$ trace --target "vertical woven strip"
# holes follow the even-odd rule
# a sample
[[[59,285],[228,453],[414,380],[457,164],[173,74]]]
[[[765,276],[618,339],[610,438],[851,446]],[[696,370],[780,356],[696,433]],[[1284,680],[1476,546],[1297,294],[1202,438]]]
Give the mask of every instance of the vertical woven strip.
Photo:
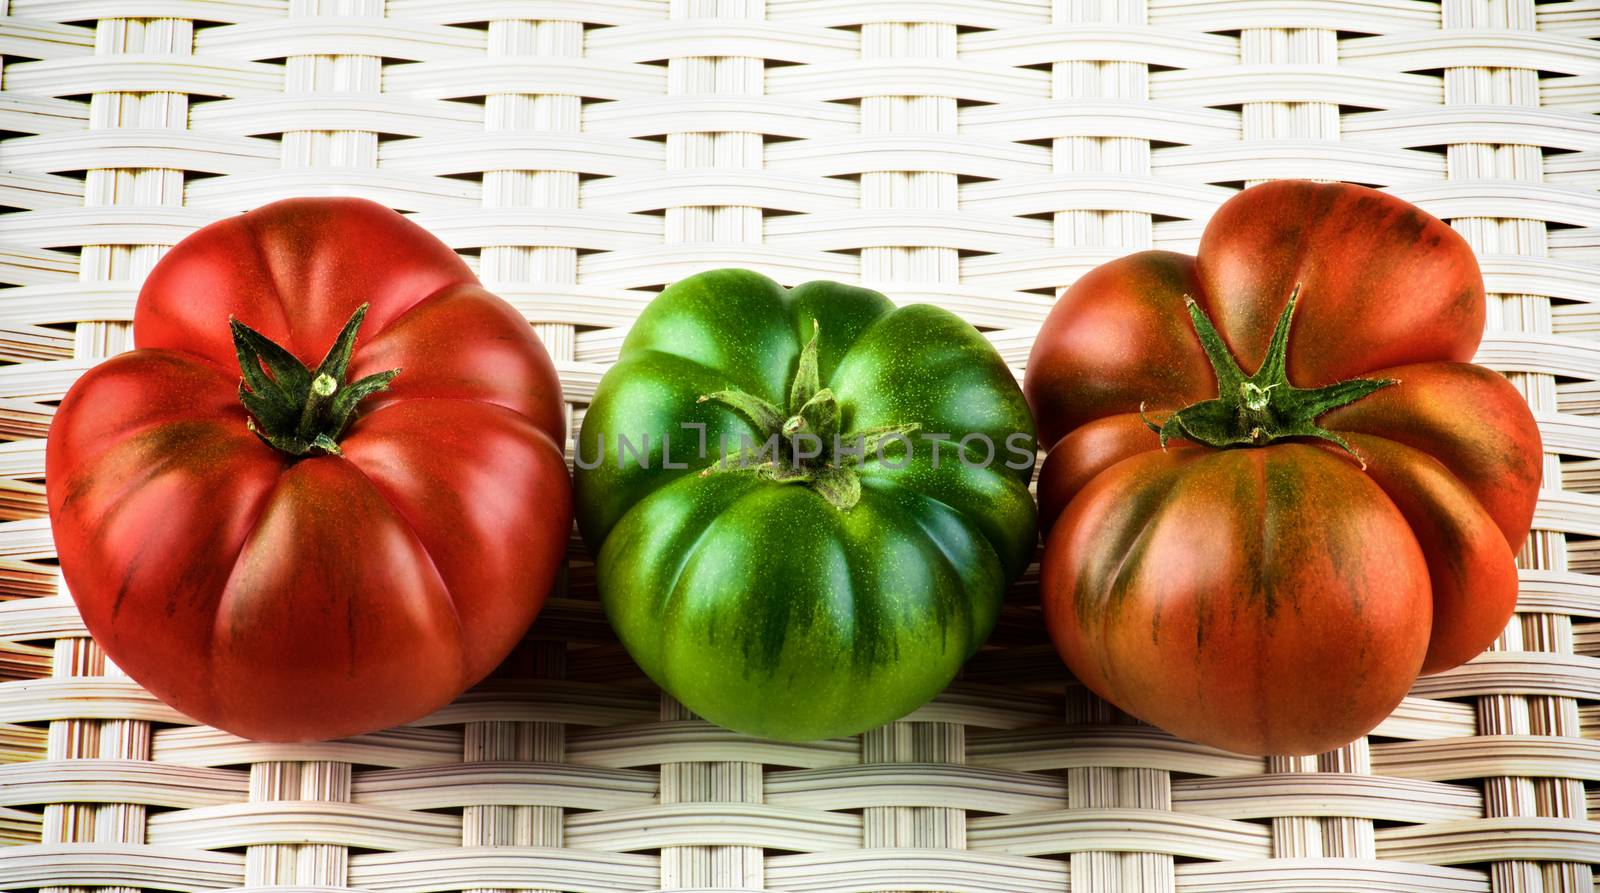
[[[0,621],[0,681],[24,682],[57,675],[74,676],[76,660],[71,654],[57,654],[63,647],[81,649],[84,638],[70,637],[47,643],[9,641],[4,623]],[[88,723],[51,723],[42,728],[36,724],[0,722],[0,765],[54,759],[52,740],[82,751],[81,745],[71,745],[71,739],[88,731]],[[63,840],[63,829],[80,821],[76,805],[48,804],[37,810],[0,802],[0,847],[39,844],[46,838],[46,821],[56,825],[48,834],[51,841]],[[0,246],[0,283],[16,285],[23,281],[66,280],[76,268],[64,254],[45,269],[32,270],[22,259],[32,252]],[[4,326],[7,341],[23,339],[9,335],[10,330],[30,329],[52,341],[31,357],[19,354],[16,359],[61,359],[75,354],[75,334],[19,323]],[[43,454],[17,462],[14,449],[0,480],[8,488],[20,490],[32,483],[21,478],[42,479]],[[59,181],[54,189],[40,187],[35,193],[40,207],[74,207],[83,204],[83,191],[79,185]],[[54,569],[33,565],[35,584],[41,576],[51,581],[32,593],[21,573],[0,591],[4,598],[46,596],[56,588]],[[92,51],[94,39],[91,29],[61,34],[83,51]],[[8,516],[8,521],[42,514],[42,507]],[[35,406],[35,426],[48,417],[44,406]],[[0,54],[0,86],[10,59]],[[31,567],[24,562],[14,562],[12,572]],[[0,11],[8,11],[9,3],[0,0]],[[61,727],[53,735],[50,727]]]
[[[1483,779],[1485,815],[1491,818],[1533,816],[1583,819],[1587,813],[1583,781],[1559,777],[1494,776]],[[1488,735],[1579,736],[1578,704],[1571,697],[1494,693],[1478,699],[1478,733]],[[1538,107],[1540,100],[1539,72],[1530,68],[1478,65],[1446,68],[1444,75],[1445,106],[1470,104]],[[1448,176],[1452,183],[1478,180],[1538,184],[1543,182],[1544,155],[1538,145],[1462,142],[1448,146]],[[1543,220],[1470,216],[1453,219],[1453,224],[1481,255],[1548,257],[1547,227]],[[1593,887],[1592,869],[1583,863],[1519,861],[1493,862],[1490,875],[1492,893],[1588,893]],[[1534,0],[1443,0],[1443,26],[1447,29],[1530,32],[1538,27]],[[1549,652],[1571,655],[1575,646],[1570,615],[1519,612],[1495,646],[1495,652]],[[1549,297],[1541,295],[1490,293],[1489,333],[1551,335],[1553,322]],[[1518,558],[1522,568],[1559,571],[1567,570],[1567,539],[1560,530],[1536,529]],[[1560,410],[1553,376],[1537,373],[1510,374],[1536,412],[1554,413]],[[1559,454],[1549,453],[1544,465],[1546,494],[1563,490],[1563,472]]]
[[[664,846],[660,853],[660,880],[662,889],[703,888],[764,888],[764,853],[758,846]],[[660,801],[663,805],[701,802],[758,803],[763,802],[763,764],[751,761],[667,762],[660,766]],[[708,132],[692,130],[692,120],[666,134],[666,168],[670,173],[712,169],[760,170],[764,161],[764,136],[753,132]],[[764,60],[756,56],[671,56],[667,66],[668,97],[726,94],[758,96],[764,92]],[[665,240],[669,243],[758,243],[762,241],[762,209],[757,206],[718,206],[674,204],[665,209]],[[702,22],[713,27],[718,19],[761,20],[765,14],[765,0],[669,0],[673,22]],[[692,714],[664,692],[661,697],[661,720],[670,721],[694,718]]]
[[[50,723],[48,759],[82,759],[149,760],[151,751],[151,730],[149,722],[117,719],[102,720],[69,718]],[[65,804],[46,806],[42,842],[142,843],[145,839],[146,807],[134,804]],[[183,204],[184,172],[176,169],[99,168],[84,172],[84,206],[90,208],[175,207]],[[94,94],[89,107],[91,130],[182,130],[187,124],[189,97],[181,92],[106,92]],[[193,40],[193,23],[181,18],[100,18],[95,33],[95,55],[191,55]],[[165,249],[156,244],[84,244],[79,255],[79,282],[139,282]],[[55,640],[55,677],[122,676],[98,645],[88,638],[69,637]],[[82,321],[74,329],[74,358],[94,360],[111,356],[130,347],[130,326],[123,322]],[[126,888],[105,888],[110,893]]]
[[[903,245],[891,238],[885,246],[869,245],[861,250],[861,278],[864,284],[893,291],[934,290],[960,282],[960,258],[955,248]],[[935,806],[888,806],[863,809],[863,842],[866,847],[966,848],[966,817],[963,809]],[[951,722],[896,722],[862,735],[863,763],[965,764],[965,726]],[[861,206],[864,211],[953,212],[959,207],[957,175],[940,170],[865,170],[860,176]],[[865,96],[860,100],[861,133],[869,138],[903,133],[950,137],[957,133],[957,102],[953,96],[927,95]],[[864,60],[917,62],[954,59],[957,54],[957,26],[940,22],[867,22],[861,26],[861,55]]]
[[[1067,769],[1068,806],[1074,809],[1134,808],[1165,811],[1172,808],[1170,773],[1159,769],[1086,766]],[[1052,140],[1052,169],[1057,175],[1116,183],[1130,182],[1150,175],[1150,140],[1130,137],[1068,136]],[[1070,853],[1073,889],[1165,893],[1175,888],[1173,858],[1166,854],[1092,850]],[[1106,258],[1151,247],[1154,235],[1150,213],[1120,209],[1106,210],[1072,209],[1053,214],[1056,246],[1103,250]],[[1052,64],[1052,95],[1058,99],[1118,100],[1131,103],[1148,101],[1148,64],[1141,62],[1082,59]],[[1057,25],[1095,26],[1144,25],[1147,15],[1144,0],[1056,0],[1052,14]],[[1084,690],[1075,690],[1068,695],[1067,720],[1072,724],[1131,722],[1127,716]]]
[[[348,847],[319,843],[297,844],[264,843],[246,848],[246,884],[265,886],[344,886],[348,877]],[[350,802],[352,778],[350,764],[337,761],[272,761],[251,765],[249,794],[252,802],[299,801]],[[375,95],[381,91],[382,59],[373,55],[293,54],[284,59],[284,90],[289,97],[309,97],[330,93]],[[375,170],[378,164],[378,134],[360,130],[291,129],[282,133],[282,166],[290,170],[340,169],[354,172]],[[290,0],[288,23],[313,25],[322,17],[347,16],[357,20],[382,21],[384,0]]]
[[[296,844],[266,843],[246,847],[245,883],[252,886],[315,886],[334,887],[346,885],[348,876],[348,849],[343,846],[318,843]],[[351,800],[351,765],[338,761],[275,760],[253,764],[250,771],[249,796],[252,803],[270,803],[286,801],[307,801],[347,803]]]
[[[480,252],[479,275],[492,292],[537,295],[542,284],[571,285],[577,280],[577,251],[570,246],[484,245]],[[560,847],[563,843],[563,808],[538,804],[495,804],[463,808],[463,846]],[[463,760],[560,763],[565,757],[565,727],[560,723],[492,720],[466,724]],[[491,93],[484,101],[484,129],[490,136],[579,132],[583,99],[575,94]],[[581,22],[498,19],[487,24],[487,52],[489,60],[559,60],[583,55],[584,26]],[[487,170],[480,181],[485,209],[575,209],[578,205],[579,175],[573,170]],[[533,676],[560,679],[565,669],[565,647],[559,642],[540,642],[528,648]],[[568,324],[540,324],[536,329],[555,362],[571,361],[574,354],[574,328]],[[558,599],[566,589],[563,581],[549,597]]]
[[[1132,137],[1070,136],[1052,139],[1052,170],[1059,175],[1077,176],[1091,182],[1104,176],[1106,182],[1129,183],[1150,176],[1150,140]],[[1108,210],[1071,209],[1054,213],[1055,243],[1063,247],[1103,248],[1109,257],[1151,247],[1153,239],[1151,214],[1119,208]],[[1112,100],[1139,104],[1149,100],[1148,64],[1143,62],[1076,59],[1052,64],[1052,95],[1058,99]],[[1054,0],[1052,17],[1057,25],[1087,27],[1144,25],[1147,19],[1146,0]]]
[[[536,804],[465,805],[462,812],[462,845],[468,847],[560,847],[563,843],[563,809],[559,806]],[[532,764],[561,763],[565,756],[565,726],[559,723],[497,720],[466,723],[464,730],[463,762],[470,764],[497,763]],[[528,646],[532,675],[538,678],[559,678],[564,670],[565,650],[561,644],[540,642]],[[483,888],[473,893],[497,893],[497,889]]]
[[[89,756],[86,738],[98,739],[98,724],[68,719],[44,726],[0,722],[0,764]],[[44,677],[86,675],[85,659],[93,656],[95,646],[84,637],[64,636],[44,645],[0,639],[0,680],[23,682]],[[25,845],[88,837],[93,811],[76,804],[51,803],[36,811],[0,803],[0,845]],[[2,281],[9,285],[67,280],[77,269],[74,259],[65,254],[10,248],[0,250],[5,274]],[[6,483],[11,484],[13,476],[43,477],[42,451],[36,462],[8,463]],[[84,203],[83,189],[62,184],[61,194],[41,206],[72,207]],[[40,358],[59,358],[75,354],[75,335],[62,340],[58,331],[56,349]],[[53,581],[42,590],[31,594],[26,584],[3,589],[6,598],[43,595],[56,587]],[[73,34],[75,49],[91,53],[96,42],[93,30]],[[48,420],[48,412],[40,405],[35,412],[35,427]],[[10,59],[0,55],[0,84]],[[70,128],[85,122],[70,120],[62,123]],[[0,10],[8,10],[9,3],[0,2]]]
[[[1273,817],[1273,856],[1280,858],[1375,858],[1375,841],[1371,819],[1306,816]],[[1340,108],[1333,102],[1269,101],[1243,103],[1241,113],[1242,137],[1251,143],[1289,145],[1314,142],[1337,142],[1340,138]],[[1338,59],[1337,32],[1331,28],[1246,28],[1240,35],[1241,63],[1254,66],[1293,65],[1337,66]],[[1370,751],[1365,737],[1330,753],[1303,757],[1278,757],[1268,760],[1269,771],[1284,773],[1312,773],[1322,771],[1370,773]],[[1266,180],[1251,178],[1246,183],[1247,187]]]

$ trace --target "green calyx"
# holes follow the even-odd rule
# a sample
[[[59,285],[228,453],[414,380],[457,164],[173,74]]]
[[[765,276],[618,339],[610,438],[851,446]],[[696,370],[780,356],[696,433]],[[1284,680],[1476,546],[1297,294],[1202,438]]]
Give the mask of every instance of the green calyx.
[[[757,449],[743,449],[739,454],[721,457],[720,461],[701,472],[702,477],[717,472],[748,472],[776,482],[807,484],[838,509],[847,510],[859,502],[861,491],[857,467],[877,455],[890,439],[904,438],[921,427],[916,423],[877,427],[841,434],[841,411],[836,397],[830,388],[821,387],[818,366],[819,323],[814,319],[812,336],[802,350],[795,378],[790,386],[787,413],[762,398],[733,388],[699,396],[698,402],[717,401],[733,409],[752,423],[762,443]]]
[[[239,388],[239,398],[251,415],[247,427],[270,446],[298,458],[314,454],[342,454],[337,442],[362,398],[387,389],[400,368],[377,373],[347,384],[345,380],[357,333],[369,307],[364,303],[353,313],[315,371],[307,368],[297,357],[273,341],[230,316],[229,323],[243,376]]]
[[[1290,328],[1300,289],[1297,284],[1278,320],[1265,358],[1256,373],[1246,376],[1203,309],[1192,298],[1185,296],[1188,313],[1218,382],[1219,397],[1183,407],[1159,425],[1145,418],[1145,424],[1159,434],[1163,449],[1174,436],[1217,448],[1240,446],[1263,446],[1283,439],[1312,437],[1334,442],[1361,461],[1360,457],[1340,435],[1317,425],[1316,420],[1330,410],[1352,403],[1398,382],[1392,379],[1352,379],[1318,388],[1296,388],[1287,379],[1287,348]]]

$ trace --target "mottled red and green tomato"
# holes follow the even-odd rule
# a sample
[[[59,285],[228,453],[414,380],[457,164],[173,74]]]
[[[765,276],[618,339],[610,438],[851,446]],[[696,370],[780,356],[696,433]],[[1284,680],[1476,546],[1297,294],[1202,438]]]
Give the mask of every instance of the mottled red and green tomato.
[[[1248,189],[1222,206],[1203,232],[1197,257],[1147,250],[1092,270],[1064,293],[1041,330],[1031,356],[1025,386],[1043,440],[1052,446],[1037,487],[1047,537],[1040,589],[1050,631],[1069,666],[1086,685],[1131,713],[1187,738],[1249,753],[1312,753],[1338,746],[1374,728],[1402,698],[1417,675],[1460,665],[1492,642],[1513,612],[1517,591],[1514,555],[1527,534],[1541,477],[1541,440],[1526,403],[1503,377],[1469,362],[1481,338],[1485,309],[1481,276],[1468,244],[1445,224],[1393,196],[1353,185],[1282,181]]]
[[[192,718],[242,735],[277,741],[347,736],[412,720],[438,708],[493,669],[516,643],[538,610],[563,557],[570,521],[570,490],[562,455],[565,416],[554,368],[532,330],[513,308],[487,292],[452,250],[389,208],[356,199],[291,199],[213,224],[182,241],[154,268],[141,291],[134,320],[135,349],[93,368],[70,390],[55,416],[47,448],[47,491],[62,572],[89,629],[115,662],[156,695]]]
[[[576,450],[575,492],[580,529],[597,561],[598,588],[608,616],[631,655],[652,678],[699,715],[735,730],[773,738],[804,740],[852,734],[901,717],[940,692],[993,627],[1005,587],[1028,565],[1037,542],[1029,487],[1034,439],[1031,420],[1017,383],[993,347],[974,328],[933,305],[894,306],[876,291],[817,281],[788,290],[749,270],[718,270],[681,280],[654,300],[635,323],[586,414]],[[746,455],[770,439],[781,448],[765,457]],[[928,437],[949,437],[937,453]]]

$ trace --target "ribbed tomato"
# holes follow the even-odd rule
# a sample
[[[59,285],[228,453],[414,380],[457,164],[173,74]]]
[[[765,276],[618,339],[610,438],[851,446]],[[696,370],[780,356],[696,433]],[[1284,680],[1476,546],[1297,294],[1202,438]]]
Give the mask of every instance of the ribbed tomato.
[[[1501,632],[1514,607],[1518,585],[1513,556],[1527,534],[1541,477],[1540,437],[1526,403],[1505,378],[1469,362],[1481,338],[1486,310],[1481,275],[1467,243],[1444,223],[1392,196],[1355,185],[1282,181],[1250,188],[1221,206],[1203,233],[1197,256],[1149,250],[1099,266],[1065,292],[1044,324],[1030,358],[1025,387],[1043,441],[1053,445],[1040,477],[1041,522],[1050,526],[1042,568],[1042,601],[1051,633],[1070,668],[1087,686],[1133,714],[1184,737],[1250,753],[1312,753],[1338,746],[1370,730],[1397,705],[1417,675],[1451,668],[1477,654]]]
[[[70,390],[55,416],[46,453],[48,502],[62,571],[88,627],[116,663],[157,696],[195,719],[247,736],[281,741],[336,737],[405,722],[436,709],[491,670],[514,646],[539,608],[563,557],[570,526],[570,487],[562,455],[565,415],[553,365],[530,327],[512,307],[485,291],[457,255],[414,223],[375,203],[353,199],[291,199],[207,226],[173,248],[151,272],[140,294],[134,322],[135,349],[94,367]]]
[[[984,642],[996,620],[1007,584],[1027,568],[1037,541],[1029,482],[1035,450],[1031,419],[1015,379],[991,344],[971,326],[937,306],[897,306],[870,289],[819,280],[787,289],[749,270],[726,269],[693,275],[666,288],[639,316],[594,396],[575,446],[575,493],[580,528],[596,560],[597,586],[609,620],[640,667],[695,713],[732,729],[768,738],[810,740],[851,735],[900,718],[937,695]],[[932,443],[947,439],[943,458]]]

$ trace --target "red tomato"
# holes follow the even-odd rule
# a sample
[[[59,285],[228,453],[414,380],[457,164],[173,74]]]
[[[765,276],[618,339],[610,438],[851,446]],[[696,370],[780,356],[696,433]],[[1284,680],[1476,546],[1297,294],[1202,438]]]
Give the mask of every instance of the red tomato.
[[[1469,363],[1481,338],[1485,309],[1482,279],[1469,246],[1449,226],[1395,197],[1356,185],[1281,181],[1250,188],[1221,206],[1203,233],[1197,257],[1149,250],[1099,266],[1068,289],[1048,316],[1031,354],[1024,386],[1044,443],[1054,444],[1039,477],[1041,520],[1049,526],[1040,584],[1048,626],[1066,662],[1084,684],[1130,713],[1187,738],[1247,753],[1314,753],[1340,745],[1369,731],[1398,704],[1417,675],[1452,668],[1491,644],[1513,612],[1518,589],[1514,556],[1527,534],[1541,478],[1541,443],[1528,406],[1505,378]]]
[[[290,199],[212,224],[179,243],[151,272],[139,297],[134,323],[135,349],[91,369],[68,393],[55,417],[47,447],[47,495],[62,572],[90,631],[119,666],[165,702],[201,721],[254,739],[307,740],[355,734],[416,719],[440,707],[492,670],[522,636],[553,582],[569,536],[570,488],[563,457],[564,407],[554,367],[529,325],[514,309],[485,290],[456,254],[421,228],[383,206],[357,199]]]

